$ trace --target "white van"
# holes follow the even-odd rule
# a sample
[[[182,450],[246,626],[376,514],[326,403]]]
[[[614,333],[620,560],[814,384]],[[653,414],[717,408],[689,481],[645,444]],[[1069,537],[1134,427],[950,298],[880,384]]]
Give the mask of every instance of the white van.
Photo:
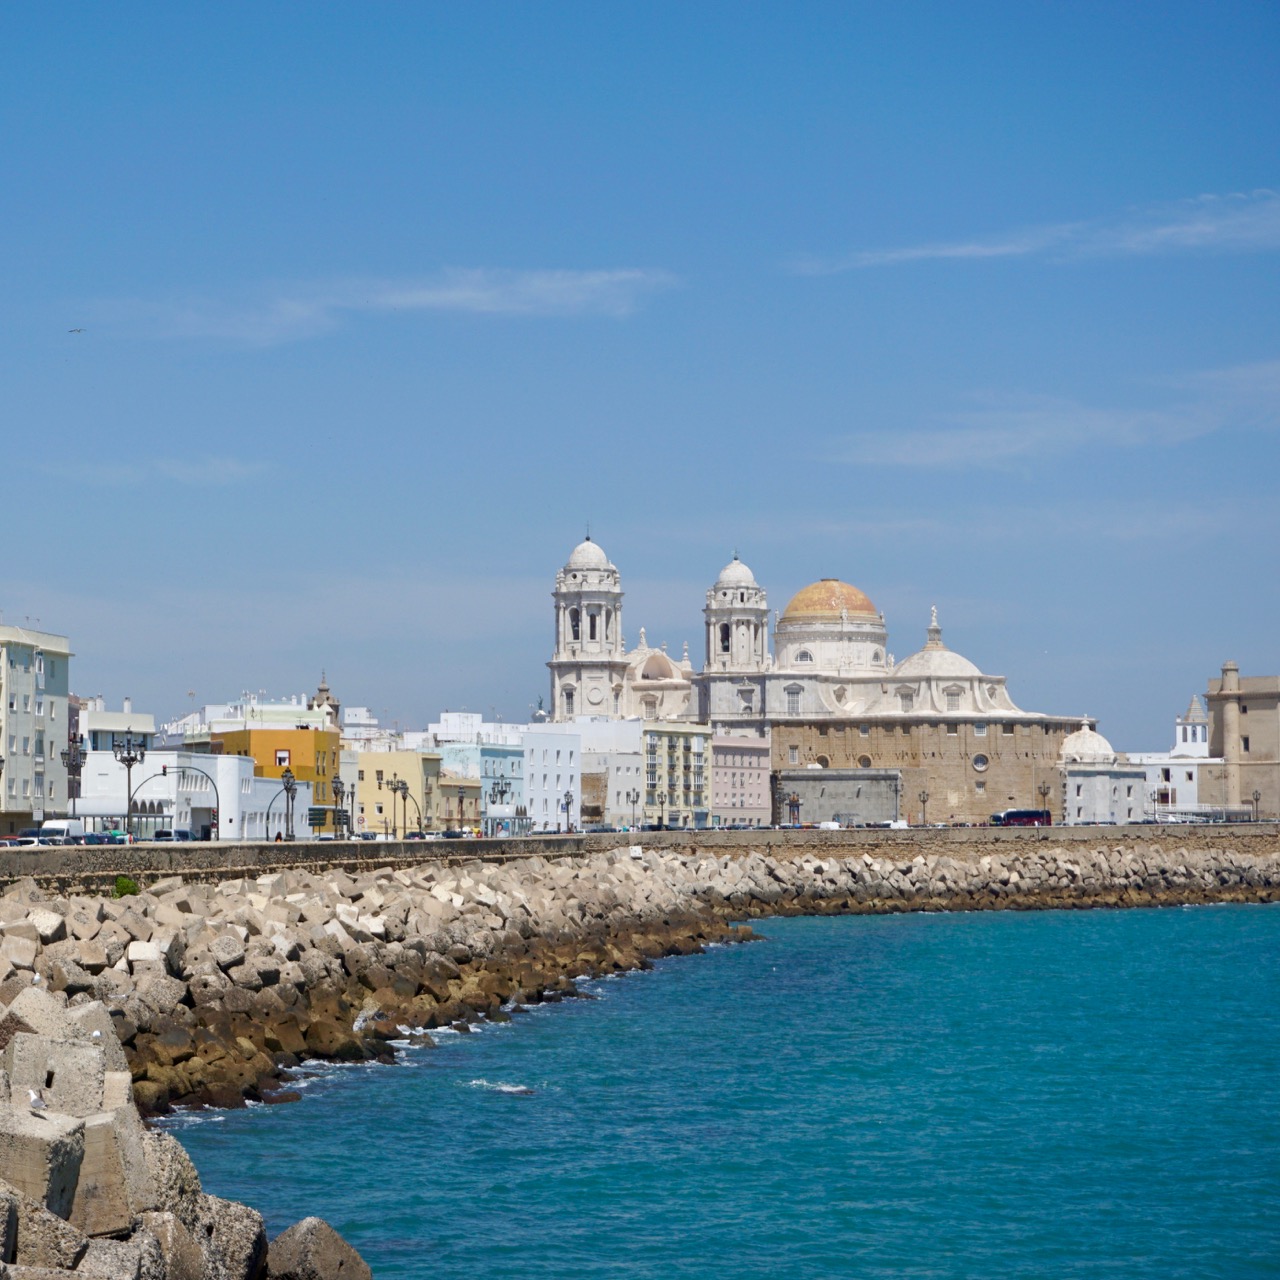
[[[45,820],[41,827],[41,836],[48,837],[72,838],[78,840],[82,839],[85,834],[83,822],[79,819],[64,818]]]

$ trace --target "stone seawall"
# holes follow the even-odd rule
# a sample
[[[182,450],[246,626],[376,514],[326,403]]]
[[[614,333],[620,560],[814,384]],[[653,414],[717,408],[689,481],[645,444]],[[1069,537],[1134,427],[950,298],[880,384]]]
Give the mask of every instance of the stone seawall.
[[[221,842],[185,844],[0,848],[0,885],[28,876],[47,888],[109,892],[118,874],[141,880],[173,875],[196,881],[256,876],[292,869],[319,871],[337,868],[354,875],[387,866],[398,869],[429,865],[457,866],[471,861],[508,862],[538,857],[558,860],[629,847],[639,839],[647,849],[686,855],[742,855],[753,852],[782,860],[809,855],[842,857],[852,854],[898,859],[905,853],[968,859],[985,855],[1001,856],[1042,847],[1120,849],[1140,854],[1172,845],[1202,853],[1224,850],[1261,858],[1280,845],[1280,823],[1238,825],[1014,828],[915,828],[907,830],[797,830],[649,832],[452,841],[302,841],[290,843]]]
[[[737,923],[773,914],[1112,906],[1235,901],[1266,902],[1280,898],[1280,839],[1261,830],[1213,832],[1223,843],[1201,848],[1156,843],[1148,827],[1146,840],[1059,839],[1057,832],[969,835],[969,839],[880,839],[866,848],[819,833],[765,833],[789,838],[736,842],[712,852],[684,836],[587,852],[584,840],[552,857],[525,850],[505,861],[460,858],[472,845],[449,845],[446,857],[346,870],[334,865],[347,850],[318,845],[317,863],[228,878],[152,877],[140,894],[117,898],[60,888],[61,875],[12,882],[0,898],[0,1003],[35,985],[75,1008],[102,1003],[143,1111],[162,1111],[172,1104],[238,1105],[245,1097],[288,1101],[287,1072],[305,1058],[391,1058],[386,1041],[485,1018],[506,1019],[532,1003],[575,994],[572,976],[646,966],[651,958],[753,936]],[[282,854],[276,846],[232,846],[238,854]],[[122,852],[145,859],[140,845]]]

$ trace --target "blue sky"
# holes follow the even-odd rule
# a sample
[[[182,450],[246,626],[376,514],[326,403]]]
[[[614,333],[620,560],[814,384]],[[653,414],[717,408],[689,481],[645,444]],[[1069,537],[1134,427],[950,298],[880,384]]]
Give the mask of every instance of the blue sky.
[[[75,687],[167,714],[262,687],[275,694],[312,688],[323,666],[340,698],[419,726],[445,706],[520,716],[546,690],[554,573],[588,524],[624,575],[626,635],[700,650],[702,594],[736,547],[780,608],[808,580],[839,575],[883,608],[898,657],[918,648],[935,602],[950,645],[1000,675],[1025,709],[1094,716],[1120,748],[1161,748],[1175,715],[1229,656],[1247,673],[1276,672],[1280,355],[1280,9],[1233,5],[740,5],[8,7],[0,18],[0,373],[6,527],[0,610],[73,636]]]

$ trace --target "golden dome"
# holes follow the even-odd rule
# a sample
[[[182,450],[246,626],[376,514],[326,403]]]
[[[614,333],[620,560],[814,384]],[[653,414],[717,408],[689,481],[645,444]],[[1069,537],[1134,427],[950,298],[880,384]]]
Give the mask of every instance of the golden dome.
[[[782,621],[817,617],[838,619],[843,611],[853,615],[878,617],[878,611],[866,595],[854,586],[833,578],[827,578],[805,587],[792,598],[782,616]]]

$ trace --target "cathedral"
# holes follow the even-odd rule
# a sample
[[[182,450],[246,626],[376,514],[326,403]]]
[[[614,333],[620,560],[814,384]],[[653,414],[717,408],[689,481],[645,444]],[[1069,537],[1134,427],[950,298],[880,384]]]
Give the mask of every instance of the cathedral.
[[[784,788],[791,785],[789,771],[818,769],[891,772],[902,817],[984,821],[992,811],[1013,807],[1046,808],[1056,794],[1060,747],[1082,720],[1023,711],[1012,701],[1003,676],[990,675],[945,645],[935,608],[921,648],[899,662],[889,651],[885,617],[860,589],[835,578],[822,579],[799,590],[775,620],[770,644],[768,595],[736,554],[705,594],[703,667],[695,672],[686,649],[679,659],[648,645],[643,628],[636,649],[623,648],[621,575],[600,546],[589,537],[575,548],[555,579],[555,652],[550,662],[552,718],[565,722],[581,715],[708,723],[715,733],[770,737],[773,772]]]

